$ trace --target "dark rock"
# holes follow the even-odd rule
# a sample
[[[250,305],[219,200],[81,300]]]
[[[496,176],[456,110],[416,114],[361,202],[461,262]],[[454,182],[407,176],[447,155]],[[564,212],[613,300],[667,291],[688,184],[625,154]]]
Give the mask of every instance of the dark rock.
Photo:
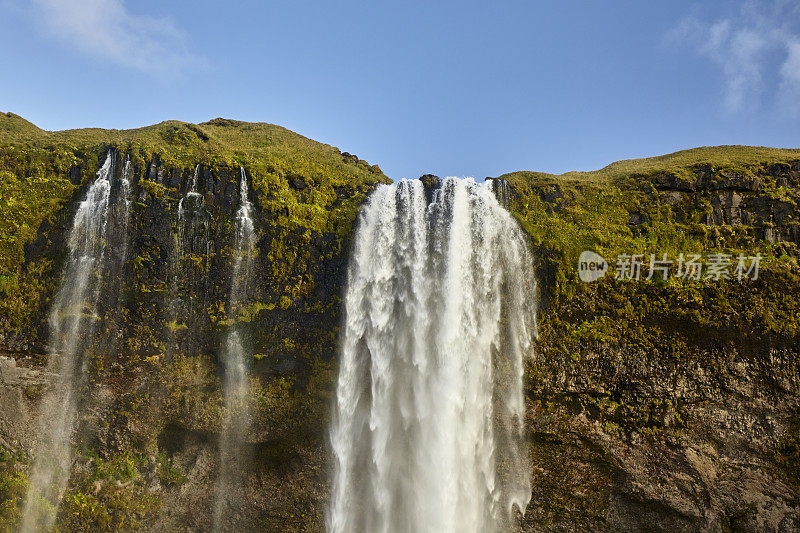
[[[346,163],[352,164],[356,164],[359,162],[359,158],[356,156],[347,152],[342,152],[341,154],[342,160]]]
[[[433,199],[434,193],[437,190],[441,188],[442,180],[437,176],[430,174],[423,174],[419,179],[423,185],[423,189],[425,193],[427,203],[431,203]]]
[[[74,185],[80,185],[82,181],[82,173],[81,169],[77,165],[73,165],[70,169],[69,174],[69,178],[70,182]]]
[[[650,217],[645,213],[629,213],[629,217],[628,226],[634,227],[639,226],[643,224],[650,224]]]
[[[147,164],[146,170],[145,174],[147,179],[153,182],[160,183],[158,168],[158,158],[155,154],[151,159]]]
[[[168,174],[167,182],[164,184],[169,187],[176,188],[180,190],[188,190],[189,184],[192,178],[191,173],[187,179],[184,178],[185,174],[181,169],[173,168],[165,172]]]
[[[220,196],[221,206],[227,210],[232,211],[238,206],[240,201],[239,196],[239,188],[236,183],[229,181],[225,185],[224,191]]]
[[[796,220],[797,214],[794,209],[793,205],[786,201],[764,196],[753,196],[745,198],[742,202],[743,208],[747,210],[750,216],[750,223],[754,225],[759,225],[767,223],[782,224],[786,223],[793,218]]]
[[[351,198],[353,194],[352,188],[344,186],[334,186],[334,191],[338,199],[344,199]]]
[[[742,202],[742,195],[732,190],[725,190],[711,196],[711,202],[713,211],[706,223],[716,225],[727,224],[737,226],[742,224],[742,215],[740,206]]]
[[[554,206],[560,208],[564,199],[564,195],[559,184],[553,184],[551,185],[544,186],[539,189],[539,196],[541,200]]]
[[[761,184],[760,180],[754,176],[748,176],[735,172],[722,170],[703,184],[705,189],[714,190],[725,190],[750,191],[756,191],[760,188]]]
[[[665,190],[676,191],[693,192],[696,188],[695,184],[690,182],[684,178],[671,173],[659,173],[650,178],[652,185],[658,190]]]
[[[295,174],[287,174],[287,179],[291,187],[297,190],[304,190],[308,187],[306,179],[303,176]]]

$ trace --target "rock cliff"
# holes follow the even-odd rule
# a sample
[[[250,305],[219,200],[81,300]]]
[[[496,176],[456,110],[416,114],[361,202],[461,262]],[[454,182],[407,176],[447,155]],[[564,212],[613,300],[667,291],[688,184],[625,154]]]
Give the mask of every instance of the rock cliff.
[[[327,438],[329,409],[334,387],[341,295],[353,224],[360,205],[378,183],[389,181],[375,165],[275,126],[218,119],[196,125],[172,121],[136,130],[42,131],[14,114],[0,115],[0,528],[14,527],[25,490],[41,395],[54,380],[46,371],[48,312],[60,280],[71,218],[107,152],[112,151],[117,175],[129,158],[133,168],[133,203],[123,269],[103,281],[92,345],[82,356],[84,371],[73,473],[57,519],[64,530],[203,530],[209,528],[221,414],[219,347],[233,323],[243,329],[253,352],[253,423],[242,452],[253,459],[233,508],[233,527],[272,531],[315,531],[323,529],[330,471]],[[509,184],[503,200],[530,237],[542,290],[537,356],[527,364],[526,387],[533,498],[518,528],[528,531],[800,531],[800,300],[798,256],[800,213],[800,151],[721,146],[648,159],[619,162],[597,172],[550,175],[525,171],[501,176]],[[613,265],[620,254],[719,253],[763,255],[758,280],[615,280]],[[251,183],[257,245],[254,287],[243,310],[233,315],[227,307],[240,167]],[[609,275],[591,284],[579,281],[576,266],[581,250],[599,252],[613,267]],[[189,222],[178,215],[196,174],[203,205]],[[424,176],[426,188],[435,188],[436,177]]]
[[[618,163],[597,172],[555,177],[529,173],[507,175],[514,196],[511,208],[535,243],[546,306],[540,324],[539,354],[530,368],[528,387],[534,497],[523,522],[528,531],[800,531],[799,467],[800,419],[798,248],[798,180],[800,164],[795,153],[740,147],[694,150],[653,159]],[[585,249],[601,253],[613,267],[619,254],[643,254],[646,270],[650,253],[657,257],[724,252],[735,258],[739,253],[764,255],[758,280],[677,280],[675,264],[666,283],[659,272],[651,281],[615,280],[613,273],[589,285],[576,280],[577,253]]]

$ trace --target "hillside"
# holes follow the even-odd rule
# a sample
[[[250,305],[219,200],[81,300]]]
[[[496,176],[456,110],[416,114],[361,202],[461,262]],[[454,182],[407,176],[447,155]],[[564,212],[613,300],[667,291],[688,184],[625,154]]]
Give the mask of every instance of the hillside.
[[[800,151],[745,147],[720,147],[689,150],[659,157],[617,162],[597,171],[556,176],[532,172],[505,174],[513,192],[510,209],[533,240],[542,287],[539,352],[528,373],[529,420],[534,462],[534,499],[524,523],[533,531],[737,531],[798,531],[800,452],[800,252]],[[706,269],[698,279],[678,279],[680,255],[698,254],[705,267],[715,253],[728,258],[730,279],[709,278]],[[578,280],[578,256],[584,249],[598,253],[610,263],[608,275],[590,284]],[[733,272],[740,256],[762,256],[757,279],[737,277]],[[640,280],[619,279],[619,259],[639,254],[642,264]],[[671,261],[666,282],[660,272],[647,281],[650,259],[663,260]]]
[[[117,195],[127,159],[131,161],[130,225],[112,220],[126,243],[120,268],[103,277],[96,310],[86,314],[93,327],[81,360],[80,414],[73,440],[76,453],[56,524],[63,530],[208,530],[222,416],[222,342],[235,325],[252,347],[251,385],[252,424],[241,452],[253,460],[232,506],[238,528],[271,531],[321,531],[332,471],[328,435],[338,361],[343,294],[354,224],[359,208],[378,184],[390,181],[377,166],[274,125],[215,119],[198,125],[171,121],[132,130],[86,129],[47,133],[14,114],[0,114],[0,420],[0,531],[16,527],[27,484],[41,396],[58,381],[47,369],[49,314],[60,285],[72,220],[108,153],[112,161],[112,195]],[[499,176],[510,185],[507,207],[529,238],[540,295],[536,355],[526,365],[525,390],[533,498],[519,524],[522,531],[790,531],[800,529],[800,194],[800,150],[716,146],[615,163],[597,171],[556,175],[522,171]],[[681,254],[762,255],[758,279],[676,279],[677,264],[670,266],[670,279],[615,280],[617,256],[642,254],[645,271],[651,254],[675,259]],[[242,176],[255,209],[254,283],[242,307],[234,310],[228,298],[236,238],[234,226]],[[577,258],[586,249],[602,255],[610,265],[609,275],[589,284],[579,280]],[[192,191],[196,209],[191,218],[182,211]],[[439,181],[432,175],[422,179],[428,193]]]

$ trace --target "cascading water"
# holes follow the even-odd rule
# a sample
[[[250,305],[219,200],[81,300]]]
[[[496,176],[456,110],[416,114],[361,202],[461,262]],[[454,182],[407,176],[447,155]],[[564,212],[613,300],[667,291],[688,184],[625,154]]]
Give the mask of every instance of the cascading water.
[[[499,203],[489,186],[447,177],[428,205],[423,184],[417,180],[379,186],[361,212],[349,269],[345,303],[346,315],[331,439],[335,462],[331,504],[327,519],[330,532],[489,532],[510,527],[514,505],[524,513],[531,494],[523,436],[524,406],[522,387],[524,359],[530,354],[536,331],[536,288],[532,258],[521,230]]]
[[[198,177],[200,169],[199,163],[195,166],[189,192],[178,202],[178,220],[177,243],[176,248],[179,256],[186,251],[194,252],[202,247],[198,240],[202,237],[207,237],[207,223],[205,215],[205,199],[198,191]],[[178,275],[176,270],[175,277],[176,281]],[[197,229],[204,230],[198,233]]]
[[[179,201],[178,208],[178,216],[179,222],[185,222],[187,212],[187,208],[191,212],[201,210],[204,206],[204,198],[198,191],[198,180],[200,165],[197,164],[194,170],[192,180],[190,184],[190,188],[186,195]]]
[[[507,181],[502,179],[498,179],[494,178],[496,179],[489,180],[490,185],[499,203],[504,207],[508,207],[510,200],[510,191],[509,186]]]
[[[169,310],[173,328],[177,328],[190,318],[192,310],[198,305],[193,301],[186,302],[181,298],[181,294],[188,294],[191,299],[196,299],[198,278],[202,277],[202,281],[206,284],[210,242],[208,233],[209,219],[204,197],[198,190],[198,179],[201,165],[196,164],[188,191],[178,204],[174,251],[172,266],[171,296]],[[192,256],[193,261],[187,262],[183,261],[187,256]],[[202,265],[202,272],[197,271],[197,265]]]
[[[40,441],[37,445],[30,477],[30,483],[23,511],[21,532],[49,531],[53,525],[58,504],[69,478],[72,455],[70,441],[74,425],[83,372],[81,355],[86,343],[91,338],[97,318],[96,307],[105,270],[110,243],[121,245],[124,255],[129,217],[132,168],[129,161],[125,165],[116,202],[112,196],[113,154],[109,152],[85,198],[79,205],[68,240],[69,254],[63,273],[61,286],[55,298],[49,319],[50,334],[48,371],[58,375],[58,380],[44,396],[40,409]]]
[[[236,471],[242,471],[243,461],[241,445],[250,422],[248,404],[249,382],[248,368],[249,354],[243,343],[242,333],[234,323],[227,336],[226,343],[221,352],[224,369],[223,385],[224,417],[220,439],[219,460],[219,471],[216,489],[214,515],[214,527],[217,531],[225,529],[227,511],[231,505],[236,503],[233,493],[235,485],[241,481]],[[236,216],[236,232],[228,313],[234,318],[242,305],[246,303],[248,287],[252,273],[252,266],[255,250],[255,236],[254,225],[251,213],[252,205],[248,199],[247,177],[244,168],[240,168],[240,203]]]

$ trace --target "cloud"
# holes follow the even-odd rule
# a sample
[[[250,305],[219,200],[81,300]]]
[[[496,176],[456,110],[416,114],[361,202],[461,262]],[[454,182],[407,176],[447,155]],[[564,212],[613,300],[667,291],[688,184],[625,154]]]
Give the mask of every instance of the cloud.
[[[688,46],[699,55],[708,59],[720,69],[724,79],[724,108],[730,112],[739,112],[745,109],[762,105],[764,99],[770,99],[793,115],[800,115],[800,7],[796,3],[783,0],[749,0],[744,2],[734,14],[709,21],[693,16],[686,17],[666,35],[666,42],[671,46]]]
[[[114,62],[119,65],[158,75],[178,74],[205,67],[206,63],[204,59],[191,53],[188,48],[186,35],[169,20],[131,14],[121,0],[32,0],[36,19],[54,36],[87,54]]]

